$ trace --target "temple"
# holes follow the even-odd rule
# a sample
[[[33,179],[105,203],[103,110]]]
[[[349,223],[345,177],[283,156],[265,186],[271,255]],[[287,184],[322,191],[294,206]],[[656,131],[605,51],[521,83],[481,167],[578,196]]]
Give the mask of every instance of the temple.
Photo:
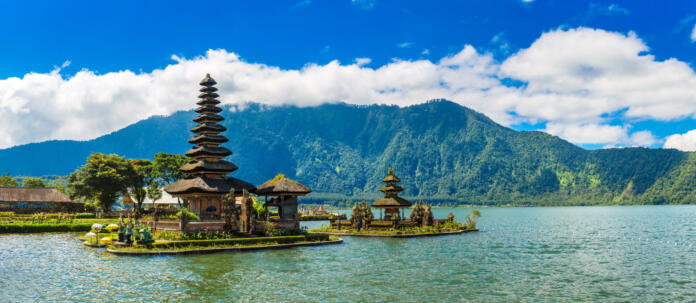
[[[238,168],[236,165],[222,159],[232,154],[230,150],[219,145],[228,141],[226,137],[219,134],[227,129],[218,123],[225,119],[217,114],[223,110],[218,106],[216,82],[209,74],[200,82],[201,88],[198,103],[199,107],[195,110],[199,115],[192,120],[198,124],[190,130],[197,136],[187,141],[196,146],[184,153],[189,157],[196,159],[195,162],[185,164],[180,169],[190,177],[179,180],[165,187],[165,191],[175,198],[180,198],[191,212],[200,217],[201,221],[212,221],[204,223],[212,227],[214,222],[222,223],[222,214],[223,202],[228,194],[233,195],[237,204],[242,204],[240,200],[244,191],[255,192],[255,186],[247,182],[226,176]]]
[[[401,180],[393,174],[393,169],[389,168],[388,171],[388,175],[382,180],[386,185],[380,189],[386,196],[373,203],[371,207],[384,210],[383,218],[386,220],[399,220],[403,218],[403,215],[398,210],[408,208],[412,205],[412,203],[403,198],[399,197],[398,194],[403,191],[403,188],[397,185]]]
[[[270,212],[266,211],[267,216],[266,220],[273,222],[276,226],[288,229],[299,229],[298,196],[304,196],[312,191],[304,185],[279,173],[276,177],[258,186],[256,192],[257,196],[265,196],[265,205],[267,209],[270,207],[276,207],[278,211],[278,219],[274,220],[269,217]],[[268,200],[269,195],[272,199]]]

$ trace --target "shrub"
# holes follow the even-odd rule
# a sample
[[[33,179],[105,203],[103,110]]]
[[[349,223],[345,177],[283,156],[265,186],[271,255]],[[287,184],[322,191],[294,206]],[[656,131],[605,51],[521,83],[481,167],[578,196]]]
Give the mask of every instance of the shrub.
[[[185,216],[185,220],[188,221],[200,221],[200,218],[195,214],[185,209],[182,209],[176,214],[178,218],[182,218],[180,217]]]
[[[75,218],[96,218],[96,214],[95,213],[91,213],[88,212],[84,213],[77,213],[75,216]]]

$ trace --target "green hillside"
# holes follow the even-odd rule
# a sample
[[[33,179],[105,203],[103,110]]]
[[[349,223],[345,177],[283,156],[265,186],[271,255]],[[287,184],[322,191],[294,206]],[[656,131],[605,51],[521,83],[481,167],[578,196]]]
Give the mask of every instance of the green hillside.
[[[341,200],[344,196],[373,198],[380,195],[381,180],[390,166],[402,180],[403,196],[464,203],[552,205],[695,203],[696,199],[693,189],[696,184],[696,155],[673,150],[636,148],[610,149],[587,151],[556,137],[540,132],[518,132],[499,125],[481,114],[451,102],[439,100],[403,108],[392,106],[356,106],[343,104],[323,105],[316,107],[269,107],[258,104],[229,108],[223,113],[228,131],[224,134],[231,140],[225,145],[235,153],[228,158],[241,168],[232,175],[257,185],[281,172],[311,187],[315,191],[314,197]],[[116,153],[131,158],[151,157],[158,152],[184,153],[190,146],[185,141],[191,134],[185,131],[193,126],[193,112],[180,112],[168,117],[153,117],[108,135],[89,141],[54,141],[20,146],[0,151],[0,174],[25,175],[68,174],[84,162],[90,152]]]

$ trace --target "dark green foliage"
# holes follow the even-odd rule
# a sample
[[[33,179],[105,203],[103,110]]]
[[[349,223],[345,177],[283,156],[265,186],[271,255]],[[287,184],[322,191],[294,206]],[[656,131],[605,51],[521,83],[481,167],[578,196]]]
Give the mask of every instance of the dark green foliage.
[[[29,188],[43,188],[47,187],[46,183],[40,178],[32,177],[24,177],[22,183],[22,187]]]
[[[185,178],[186,174],[182,172],[179,168],[191,160],[191,159],[179,154],[173,154],[161,152],[154,155],[151,170],[151,178],[162,184],[169,184],[177,180]]]
[[[68,187],[71,198],[75,199],[80,197],[87,199],[95,199],[104,212],[108,212],[118,196],[135,183],[138,178],[134,165],[123,157],[116,155],[107,155],[100,153],[94,153],[87,158],[87,163],[71,174],[68,179],[69,183]]]
[[[223,145],[235,153],[227,159],[241,167],[232,176],[257,184],[264,182],[280,171],[311,188],[317,204],[328,200],[349,208],[354,203],[346,198],[374,201],[380,197],[379,187],[388,167],[392,167],[402,180],[403,196],[412,199],[424,198],[436,205],[440,200],[444,203],[554,205],[696,203],[696,159],[693,154],[672,150],[637,148],[609,149],[588,151],[546,133],[534,131],[517,132],[497,124],[481,114],[448,101],[435,101],[403,108],[393,106],[356,106],[337,104],[301,108],[289,106],[272,108],[255,104],[223,111],[225,134],[231,141]],[[90,150],[121,154],[129,158],[149,158],[160,152],[179,154],[190,148],[188,131],[193,125],[194,112],[180,112],[168,117],[153,117],[106,136],[87,142],[54,141],[22,146],[0,151],[1,167],[16,175],[65,174],[81,164]],[[188,158],[178,155],[167,158],[162,180],[173,181],[183,176],[173,174]],[[158,156],[153,160],[157,167]],[[73,154],[80,154],[76,161]]]
[[[91,229],[92,223],[76,223],[72,224],[6,224],[0,225],[0,233],[28,233],[51,232],[73,232],[88,231]]]
[[[7,175],[2,175],[4,176],[0,176],[0,188],[4,188],[2,187],[9,188],[14,188],[19,187],[19,183],[16,179],[11,176]]]

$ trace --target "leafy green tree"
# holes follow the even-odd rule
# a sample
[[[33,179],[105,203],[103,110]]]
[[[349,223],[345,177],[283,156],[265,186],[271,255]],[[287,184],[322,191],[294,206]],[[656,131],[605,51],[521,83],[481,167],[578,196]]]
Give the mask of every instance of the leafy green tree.
[[[155,202],[162,198],[163,195],[161,185],[157,182],[150,182],[149,186],[147,188],[147,197],[152,200],[154,205],[156,206]]]
[[[22,183],[22,187],[27,188],[43,188],[47,187],[47,185],[41,178],[33,177],[27,177],[23,179]]]
[[[159,153],[154,156],[151,173],[153,179],[157,179],[163,184],[169,184],[180,179],[187,177],[187,175],[180,171],[180,167],[190,161],[191,159],[185,156],[179,154],[163,153]]]
[[[133,178],[129,188],[132,197],[133,197],[135,204],[135,211],[136,217],[140,217],[142,210],[142,204],[145,199],[147,195],[147,191],[146,186],[151,183],[152,177],[152,169],[153,165],[152,161],[145,159],[138,160],[129,160],[136,174]]]
[[[0,187],[8,188],[14,188],[19,187],[19,182],[14,178],[8,175],[2,175],[4,176],[0,176]]]
[[[61,192],[65,194],[67,194],[67,190],[68,182],[67,178],[63,177],[57,177],[50,181],[47,186],[53,188],[55,188]]]
[[[87,199],[95,199],[97,204],[105,212],[109,211],[111,207],[118,197],[121,194],[135,183],[137,179],[137,174],[133,164],[124,158],[114,154],[108,155],[100,153],[93,153],[87,159],[87,163],[71,174],[68,178],[68,191],[71,198],[74,199],[81,197]]]

